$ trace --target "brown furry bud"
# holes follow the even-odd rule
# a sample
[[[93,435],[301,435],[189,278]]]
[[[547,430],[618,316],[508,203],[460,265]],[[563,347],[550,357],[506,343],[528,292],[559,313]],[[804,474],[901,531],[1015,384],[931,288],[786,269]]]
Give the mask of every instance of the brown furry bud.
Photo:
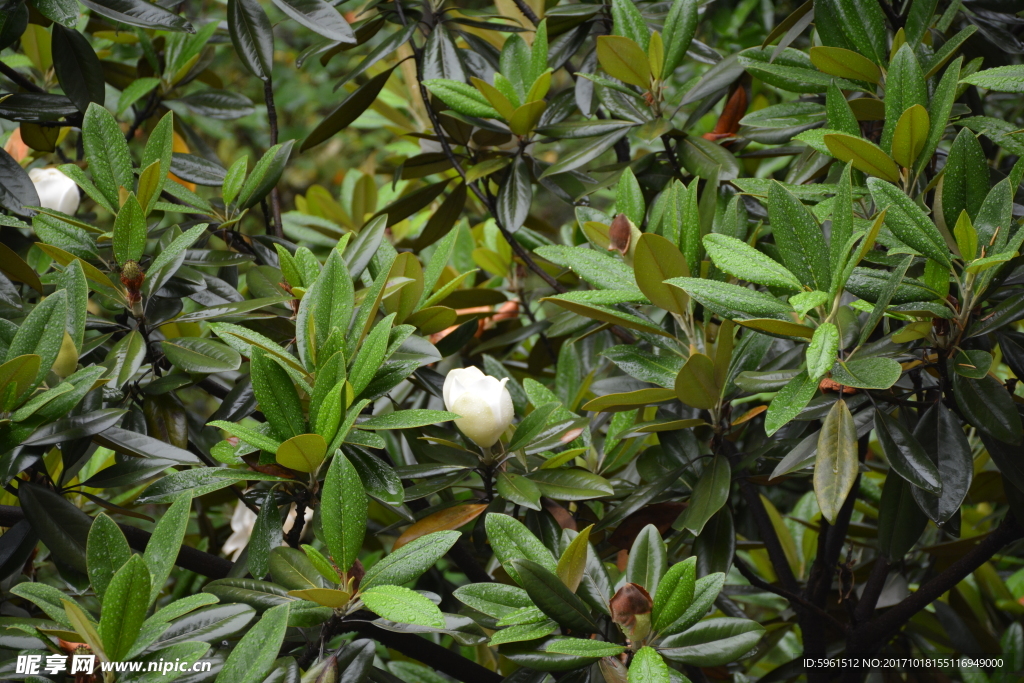
[[[651,613],[653,602],[650,595],[643,587],[633,583],[626,583],[615,594],[609,603],[612,619],[620,628],[626,637],[632,641],[642,640],[649,634],[651,626]]]
[[[609,234],[610,242],[608,250],[614,250],[624,255],[629,251],[632,234],[632,223],[624,214],[620,213],[613,220],[609,229]]]

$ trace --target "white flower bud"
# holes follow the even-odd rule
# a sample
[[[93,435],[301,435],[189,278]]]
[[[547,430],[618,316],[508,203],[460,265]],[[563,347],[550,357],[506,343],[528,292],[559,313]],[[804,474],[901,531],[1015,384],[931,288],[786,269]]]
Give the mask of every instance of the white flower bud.
[[[29,176],[34,185],[40,202],[40,206],[72,215],[77,211],[80,201],[78,188],[75,182],[61,171],[55,168],[36,168],[29,171]]]
[[[454,422],[466,436],[483,448],[488,448],[494,445],[513,420],[514,412],[511,397],[506,387],[507,378],[500,380],[492,376],[486,375],[476,367],[452,369],[446,377],[443,389],[443,398],[447,409],[462,416]]]

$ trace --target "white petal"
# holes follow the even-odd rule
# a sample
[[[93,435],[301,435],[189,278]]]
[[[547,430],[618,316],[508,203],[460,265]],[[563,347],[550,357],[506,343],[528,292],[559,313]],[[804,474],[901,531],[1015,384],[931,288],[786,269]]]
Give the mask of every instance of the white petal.
[[[461,393],[465,391],[467,387],[480,378],[484,376],[482,372],[474,366],[464,368],[457,368],[449,371],[445,379],[442,392],[445,405],[447,409],[456,412],[452,407]]]

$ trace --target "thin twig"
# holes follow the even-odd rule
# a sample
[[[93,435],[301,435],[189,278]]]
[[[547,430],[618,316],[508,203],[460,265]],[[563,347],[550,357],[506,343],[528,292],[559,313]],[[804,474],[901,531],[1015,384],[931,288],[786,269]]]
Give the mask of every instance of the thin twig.
[[[264,94],[270,130],[270,143],[271,147],[277,144],[279,135],[277,111],[273,91],[272,80],[268,77],[264,84]],[[283,237],[283,229],[281,219],[281,206],[279,193],[276,185],[270,192],[270,201],[273,217],[273,234],[278,237]]]
[[[540,19],[526,3],[524,0],[514,0],[515,5],[524,16],[533,23],[534,26],[539,26]]]
[[[28,91],[36,93],[46,93],[45,89],[35,84],[22,74],[6,64],[0,61],[0,72],[14,83]]]

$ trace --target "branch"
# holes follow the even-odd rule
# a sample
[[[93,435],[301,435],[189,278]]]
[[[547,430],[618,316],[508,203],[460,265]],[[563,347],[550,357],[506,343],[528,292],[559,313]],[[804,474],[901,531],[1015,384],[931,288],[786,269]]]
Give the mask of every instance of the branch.
[[[532,22],[534,26],[539,26],[540,20],[530,7],[526,3],[524,0],[514,0],[515,5],[524,16]]]
[[[279,135],[277,114],[273,91],[272,81],[269,77],[264,83],[264,94],[270,130],[270,146],[272,147],[277,144]],[[281,206],[279,193],[276,185],[270,192],[270,200],[273,217],[273,231],[275,237],[283,237],[283,228],[281,220]]]
[[[182,545],[174,564],[180,567],[214,579],[227,577],[233,563],[230,561],[188,546]],[[148,532],[129,525],[118,523],[130,546],[135,550],[144,551],[152,535]],[[0,505],[0,527],[10,527],[25,519],[22,508],[15,506]]]
[[[881,615],[857,627],[851,640],[864,645],[857,652],[870,651],[883,644],[919,611],[936,600],[985,563],[997,552],[1007,544],[1024,537],[1024,530],[1010,513],[995,531],[987,536],[972,549],[950,565],[945,570],[923,585],[914,593]]]
[[[780,596],[791,602],[801,606],[805,609],[815,613],[840,633],[845,633],[848,627],[823,609],[800,596],[785,589],[768,583],[756,575],[753,571],[739,556],[734,557],[734,563],[740,573],[754,586]]]
[[[758,530],[775,570],[783,585],[786,589],[795,594],[799,588],[798,583],[793,573],[767,511],[764,506],[757,491],[747,478],[741,477],[739,481],[741,491],[755,520]]]
[[[876,559],[871,572],[865,584],[864,590],[854,612],[855,624],[866,620],[872,613],[884,587],[890,565],[887,559],[879,555]]]
[[[14,83],[26,90],[37,93],[46,93],[45,89],[35,84],[22,74],[6,64],[0,61],[0,72]]]

